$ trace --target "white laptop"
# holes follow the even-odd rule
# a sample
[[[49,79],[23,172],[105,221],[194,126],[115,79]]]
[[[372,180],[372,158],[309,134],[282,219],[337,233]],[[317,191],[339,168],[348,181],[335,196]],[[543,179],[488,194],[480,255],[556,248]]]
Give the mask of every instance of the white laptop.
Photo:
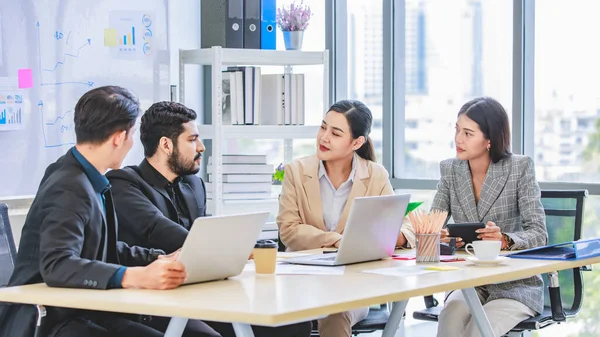
[[[410,198],[410,194],[399,194],[384,196],[360,197],[355,198],[352,204],[342,238],[337,253],[331,253],[298,257],[284,260],[288,263],[312,265],[335,266],[377,260],[387,257],[392,256]]]
[[[196,219],[184,243],[178,258],[186,268],[187,276],[186,284],[225,279],[241,273],[260,235],[268,216],[270,212],[253,213],[206,217],[201,217]]]

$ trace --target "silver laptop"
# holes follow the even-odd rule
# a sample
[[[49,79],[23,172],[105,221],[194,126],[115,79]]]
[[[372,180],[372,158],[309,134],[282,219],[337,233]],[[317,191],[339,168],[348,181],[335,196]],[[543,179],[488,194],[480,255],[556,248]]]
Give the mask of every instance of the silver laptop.
[[[241,273],[250,255],[267,219],[269,212],[252,213],[207,217],[201,217],[196,219],[184,243],[178,258],[186,268],[187,276],[186,284],[225,279]]]
[[[337,253],[330,253],[286,259],[285,262],[289,263],[311,265],[335,266],[377,260],[387,257],[392,256],[410,198],[410,194],[399,194],[397,195],[362,197],[355,198],[352,204],[339,248]]]

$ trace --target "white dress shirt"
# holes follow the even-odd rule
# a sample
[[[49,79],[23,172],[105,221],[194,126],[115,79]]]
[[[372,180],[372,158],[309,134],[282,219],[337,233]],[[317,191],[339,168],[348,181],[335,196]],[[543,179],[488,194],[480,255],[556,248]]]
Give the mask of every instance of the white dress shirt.
[[[323,219],[326,227],[328,231],[335,231],[336,228],[351,191],[353,184],[356,168],[356,155],[355,153],[352,162],[352,169],[347,180],[341,184],[337,190],[331,182],[327,174],[323,161],[320,161],[319,168],[319,172],[320,192],[322,201]]]

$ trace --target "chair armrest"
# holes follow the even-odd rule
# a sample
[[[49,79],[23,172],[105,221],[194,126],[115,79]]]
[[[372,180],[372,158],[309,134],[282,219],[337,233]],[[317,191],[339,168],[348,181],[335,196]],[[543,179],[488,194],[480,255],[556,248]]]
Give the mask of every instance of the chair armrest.
[[[426,308],[428,308],[437,307],[439,303],[432,294],[427,296],[424,296],[424,300]]]
[[[581,266],[580,269],[582,271],[593,271],[593,265],[584,265],[586,266]]]
[[[566,321],[566,316],[562,306],[562,302],[560,292],[558,273],[556,271],[548,273],[549,285],[550,304],[552,316],[552,319],[556,322],[562,322]]]
[[[43,320],[43,318],[46,316],[47,312],[44,306],[42,305],[36,305],[37,312],[36,325],[34,335],[34,337],[43,337],[48,335],[48,331],[44,331]]]

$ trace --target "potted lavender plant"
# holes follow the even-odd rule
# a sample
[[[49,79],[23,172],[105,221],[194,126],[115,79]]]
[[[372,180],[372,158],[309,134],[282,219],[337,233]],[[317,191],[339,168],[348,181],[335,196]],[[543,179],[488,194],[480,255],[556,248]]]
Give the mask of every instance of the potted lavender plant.
[[[304,30],[308,27],[308,22],[312,14],[309,5],[304,5],[302,1],[300,4],[293,3],[288,7],[284,6],[278,9],[277,10],[276,20],[279,27],[283,33],[285,46],[287,50],[301,50]]]

